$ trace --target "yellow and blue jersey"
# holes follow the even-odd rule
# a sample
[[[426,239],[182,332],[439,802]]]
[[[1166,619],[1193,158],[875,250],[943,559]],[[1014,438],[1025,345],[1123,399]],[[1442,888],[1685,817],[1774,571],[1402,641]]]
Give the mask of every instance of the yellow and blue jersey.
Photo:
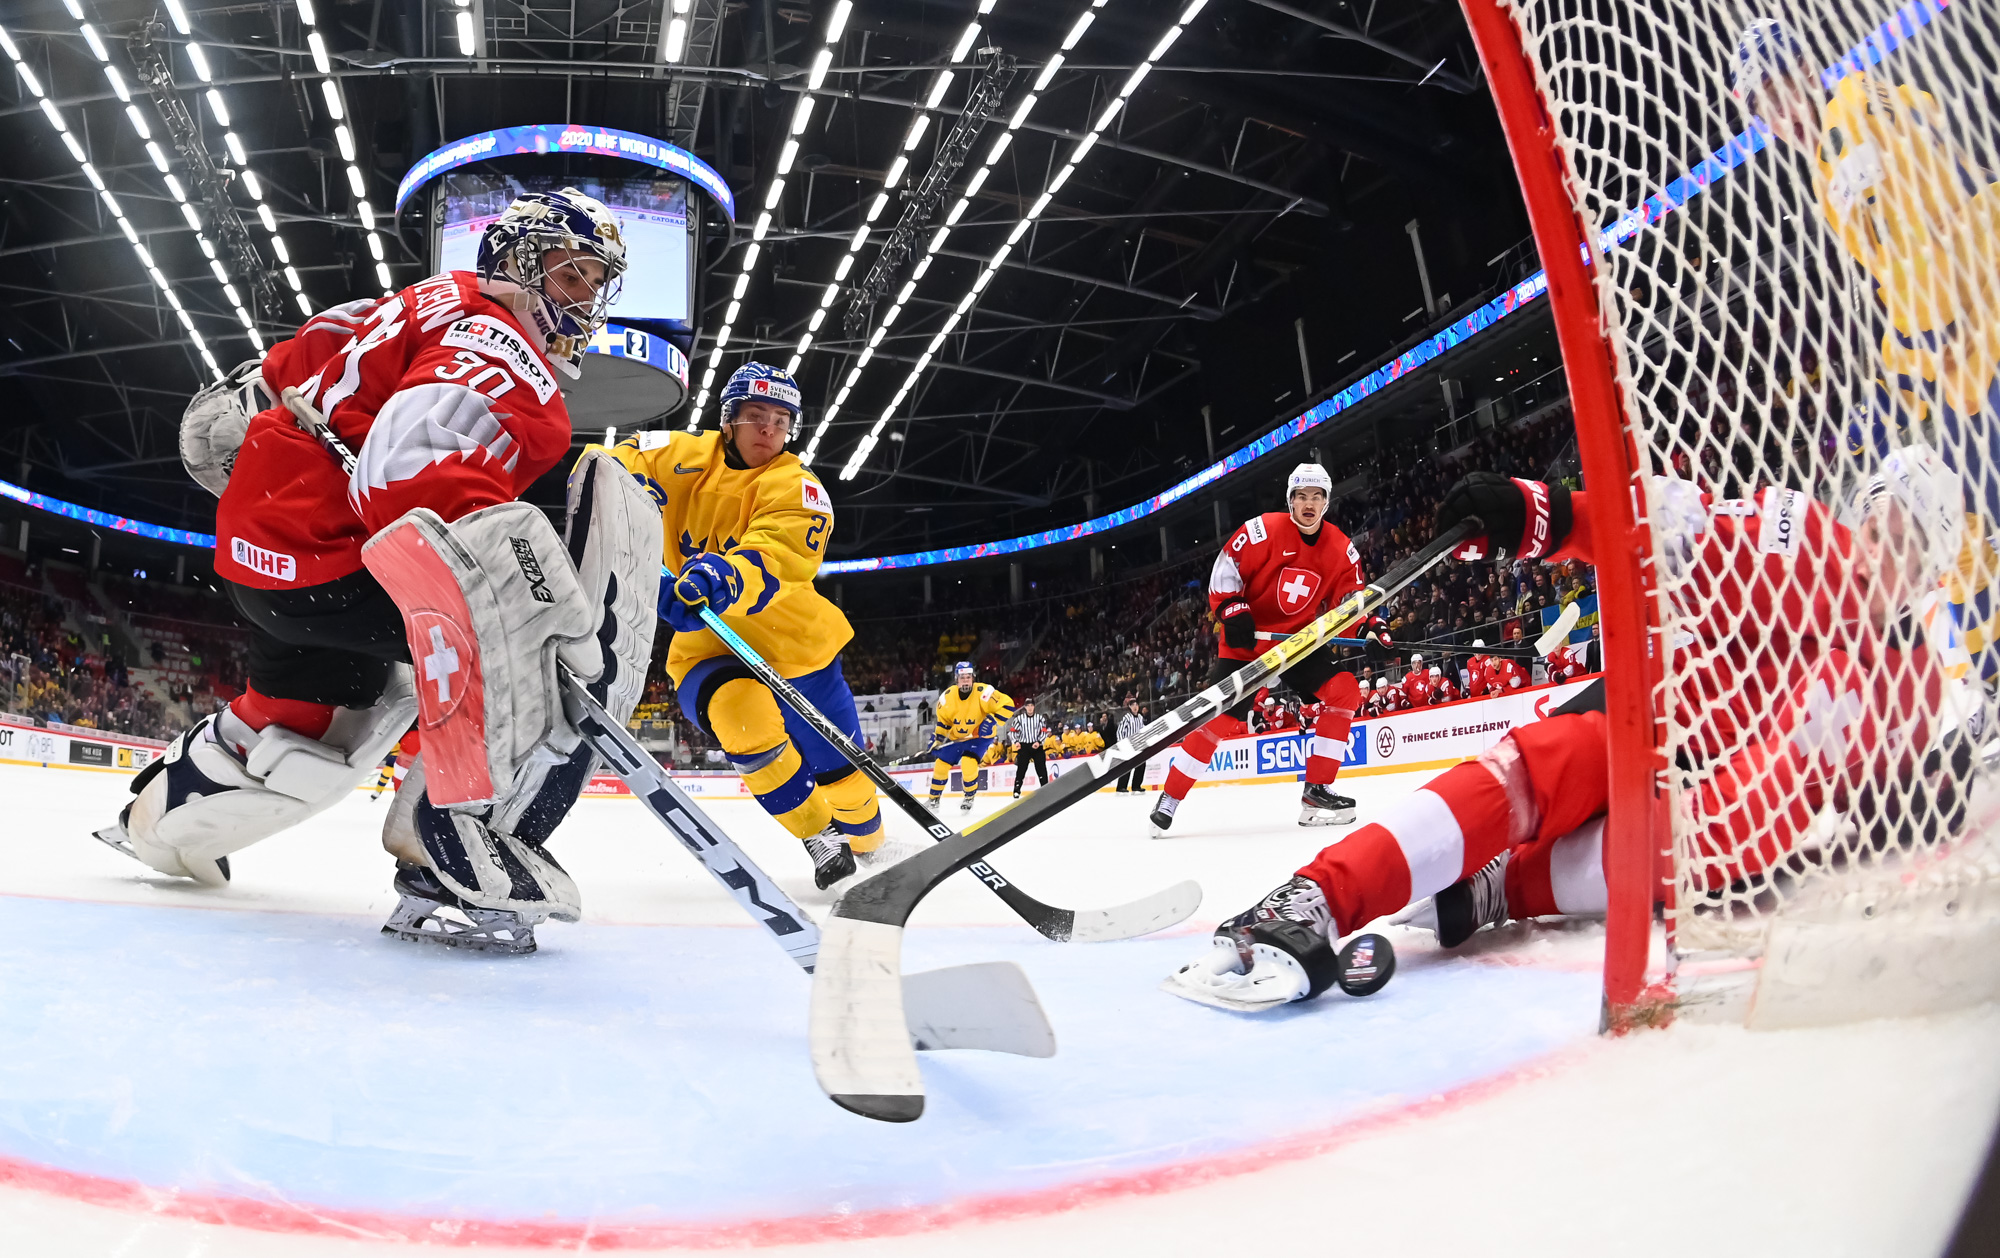
[[[782,675],[794,679],[828,666],[854,632],[839,608],[814,589],[813,581],[824,557],[834,521],[831,499],[822,483],[791,453],[783,452],[758,469],[729,467],[718,431],[697,434],[649,432],[626,438],[608,450],[643,484],[663,513],[665,540],[663,562],[678,573],[691,557],[706,551],[724,556],[741,579],[743,594],[721,617]],[[712,631],[675,634],[665,666],[676,685],[701,661],[729,654]]]
[[[941,744],[955,744],[991,738],[996,729],[1012,718],[1015,708],[1010,697],[985,682],[972,686],[969,694],[962,695],[959,686],[949,687],[941,694],[936,707],[936,739]]]

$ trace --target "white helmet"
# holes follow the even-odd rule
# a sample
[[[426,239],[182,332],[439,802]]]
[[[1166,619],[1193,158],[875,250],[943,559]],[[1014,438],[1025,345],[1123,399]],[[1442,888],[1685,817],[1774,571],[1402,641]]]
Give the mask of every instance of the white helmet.
[[[1882,460],[1880,472],[1862,483],[1842,515],[1842,522],[1856,529],[1868,516],[1888,509],[1889,501],[1899,503],[1907,512],[1932,573],[1941,574],[1955,567],[1964,541],[1965,518],[1963,481],[1932,447],[1920,442],[1895,450]]]
[[[1483,639],[1475,639],[1471,645],[1475,648],[1484,648],[1486,644]]]
[[[1323,466],[1316,463],[1303,463],[1294,468],[1287,480],[1286,501],[1288,507],[1295,492],[1303,488],[1319,488],[1330,500],[1333,482]]]
[[[1388,683],[1387,677],[1376,678],[1375,689],[1380,690],[1385,689]]]
[[[1442,675],[1441,667],[1435,665],[1430,668],[1429,672],[1432,677],[1438,677]]]
[[[1412,653],[1410,660],[1412,667],[1421,665],[1424,657],[1421,653]]]

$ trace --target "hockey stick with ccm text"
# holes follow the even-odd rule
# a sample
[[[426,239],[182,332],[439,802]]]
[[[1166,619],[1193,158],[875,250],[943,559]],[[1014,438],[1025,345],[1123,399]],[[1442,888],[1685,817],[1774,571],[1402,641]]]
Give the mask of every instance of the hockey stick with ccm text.
[[[1037,932],[1056,942],[1100,942],[1134,937],[1158,931],[1186,919],[1200,906],[1200,884],[1190,880],[1128,904],[1105,909],[1072,910],[1053,907],[1029,895],[981,859],[965,867]],[[959,834],[931,812],[871,756],[859,748],[713,611],[705,606],[699,610],[702,621],[754,675],[937,842],[953,840]]]
[[[1444,533],[1391,573],[1358,591],[1245,666],[1146,726],[1134,740],[1124,740],[1070,769],[1046,787],[946,841],[922,851],[854,886],[841,898],[827,922],[814,980],[809,1030],[815,1075],[823,1091],[842,1108],[881,1121],[906,1122],[921,1117],[925,1100],[922,1077],[903,1028],[900,975],[902,934],[909,917],[923,897],[958,869],[977,861],[1088,795],[1139,757],[1148,757],[1235,703],[1353,626],[1485,527],[1470,517]]]
[[[807,974],[814,971],[821,935],[818,926],[690,799],[567,669],[558,664],[558,685],[568,720],[656,817],[757,921]],[[1047,1057],[1055,1053],[1054,1035],[1023,971],[1012,963],[981,963],[914,974],[904,978],[910,1050],[959,1048]],[[352,476],[357,459],[316,408],[294,388],[286,388],[281,400],[300,427]]]

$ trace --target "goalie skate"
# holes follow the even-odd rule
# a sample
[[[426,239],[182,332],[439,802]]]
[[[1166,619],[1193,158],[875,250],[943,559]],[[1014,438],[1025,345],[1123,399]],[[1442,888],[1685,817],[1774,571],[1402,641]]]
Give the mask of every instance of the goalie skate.
[[[381,932],[408,941],[510,955],[524,955],[538,950],[533,927],[521,914],[505,910],[483,909],[467,905],[425,867],[399,861],[393,885],[401,897]]]

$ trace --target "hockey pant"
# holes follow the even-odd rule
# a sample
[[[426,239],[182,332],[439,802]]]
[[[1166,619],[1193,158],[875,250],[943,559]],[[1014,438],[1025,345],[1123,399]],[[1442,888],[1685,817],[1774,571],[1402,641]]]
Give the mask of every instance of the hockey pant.
[[[930,797],[932,801],[941,800],[948,784],[952,764],[955,760],[960,767],[964,795],[967,800],[975,799],[979,786],[982,761],[991,745],[991,737],[970,739],[938,746],[934,752],[934,761],[930,783]]]
[[[1321,704],[1308,744],[1305,783],[1329,786],[1335,781],[1341,763],[1345,760],[1354,717],[1361,700],[1359,684],[1349,671],[1336,671],[1330,648],[1322,648],[1299,662],[1285,674],[1285,681],[1296,693],[1313,695]],[[1245,736],[1250,732],[1244,718],[1252,700],[1249,696],[1186,736],[1172,751],[1164,794],[1179,801],[1206,772],[1217,745],[1227,739]],[[1248,660],[1217,658],[1206,683],[1214,685],[1244,665]]]
[[[1517,729],[1481,757],[1446,771],[1321,853],[1298,872],[1320,884],[1341,934],[1468,878],[1505,850],[1512,852],[1504,880],[1509,916],[1602,915],[1607,904],[1602,849],[1609,786],[1607,721],[1603,711],[1564,712]],[[1692,815],[1688,846],[1711,890],[1760,874],[1792,852],[1822,808],[1847,809],[1862,786],[1909,778],[1917,766],[1911,750],[1929,741],[1923,717],[1893,749],[1884,749],[1876,713],[1933,711],[1938,697],[1934,679],[1927,700],[1919,698],[1920,681],[1892,664],[1865,671],[1841,652],[1828,652],[1792,690],[1758,737],[1683,794]]]
[[[684,675],[676,693],[682,709],[717,740],[761,806],[793,835],[804,840],[819,834],[831,823],[855,852],[873,852],[884,840],[875,787],[825,739],[786,706],[738,660],[724,655],[699,662]],[[789,681],[826,717],[859,746],[862,741],[857,709],[838,659],[820,669]]]
[[[1018,796],[1026,785],[1028,768],[1032,765],[1039,778],[1039,785],[1046,786],[1049,782],[1045,748],[1039,744],[1022,743],[1017,753],[1015,763],[1016,768],[1014,794]],[[942,785],[935,785],[934,795],[942,796]]]

